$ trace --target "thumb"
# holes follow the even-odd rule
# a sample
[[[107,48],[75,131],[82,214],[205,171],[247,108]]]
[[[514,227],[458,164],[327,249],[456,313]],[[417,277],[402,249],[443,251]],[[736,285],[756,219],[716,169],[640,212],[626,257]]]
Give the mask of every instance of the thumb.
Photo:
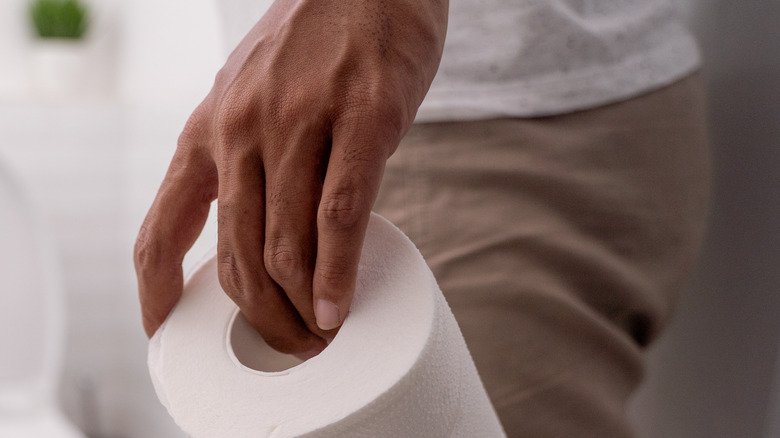
[[[355,288],[359,260],[372,205],[377,195],[387,154],[375,144],[364,147],[365,143],[347,141],[340,143],[334,134],[334,142],[329,161],[317,217],[317,252],[312,289],[313,303],[317,326],[323,330],[333,330],[344,322],[351,304]]]

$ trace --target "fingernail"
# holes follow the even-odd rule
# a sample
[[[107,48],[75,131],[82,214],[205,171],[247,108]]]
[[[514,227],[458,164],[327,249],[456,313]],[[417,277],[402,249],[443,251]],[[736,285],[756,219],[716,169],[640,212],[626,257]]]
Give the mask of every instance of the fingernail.
[[[319,299],[316,306],[315,311],[316,321],[319,328],[323,330],[329,330],[337,328],[340,324],[338,307],[333,303],[327,300]]]

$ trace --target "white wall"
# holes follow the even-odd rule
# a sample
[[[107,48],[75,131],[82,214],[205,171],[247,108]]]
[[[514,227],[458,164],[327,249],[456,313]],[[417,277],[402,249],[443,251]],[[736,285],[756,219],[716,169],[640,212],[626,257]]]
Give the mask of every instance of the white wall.
[[[165,1],[149,0],[126,0],[122,2],[123,42],[123,56],[120,71],[120,94],[123,100],[135,104],[149,103],[163,106],[170,103],[187,104],[193,107],[203,98],[210,87],[222,56],[221,38],[217,28],[216,1],[212,0],[169,0]]]
[[[21,0],[3,0],[0,4],[0,54],[2,54],[2,63],[0,63],[0,95],[6,96],[6,98],[17,97],[26,91],[20,89],[20,84],[24,83],[24,37],[27,31],[26,24],[20,17],[24,17],[24,8],[25,2]]]

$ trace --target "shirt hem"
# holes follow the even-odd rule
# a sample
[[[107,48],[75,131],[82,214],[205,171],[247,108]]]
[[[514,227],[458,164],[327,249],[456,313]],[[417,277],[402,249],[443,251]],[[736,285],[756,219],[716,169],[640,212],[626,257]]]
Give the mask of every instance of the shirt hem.
[[[627,58],[623,62],[606,67],[602,66],[571,72],[555,72],[548,75],[506,84],[490,84],[432,89],[421,106],[415,119],[415,123],[479,120],[506,117],[536,117],[562,114],[601,106],[634,97],[670,84],[691,74],[700,67],[701,59],[698,48],[693,38],[689,37],[651,52]]]

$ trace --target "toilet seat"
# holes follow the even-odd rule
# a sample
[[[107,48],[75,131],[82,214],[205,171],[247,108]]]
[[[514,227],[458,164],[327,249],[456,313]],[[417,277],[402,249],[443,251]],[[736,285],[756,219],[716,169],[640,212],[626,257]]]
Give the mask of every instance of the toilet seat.
[[[64,337],[64,300],[56,255],[52,239],[46,234],[45,227],[22,188],[5,168],[0,164],[0,243],[0,306],[0,320],[5,328],[0,331],[0,349],[3,353],[3,359],[0,363],[0,438],[85,438],[62,415],[56,405],[56,391]]]

